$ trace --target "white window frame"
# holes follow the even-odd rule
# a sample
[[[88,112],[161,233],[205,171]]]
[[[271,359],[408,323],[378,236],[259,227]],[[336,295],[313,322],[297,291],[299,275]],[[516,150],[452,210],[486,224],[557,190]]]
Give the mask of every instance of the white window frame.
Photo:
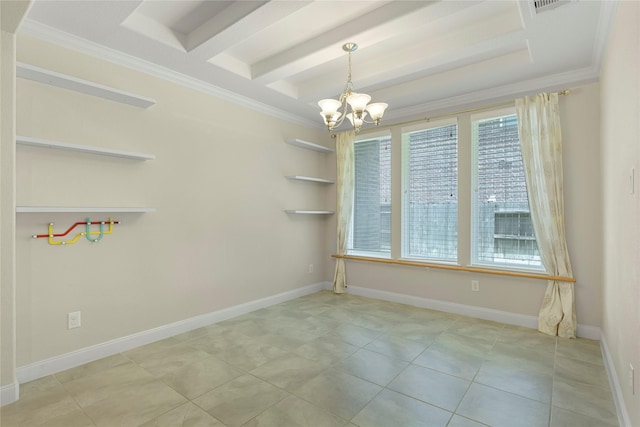
[[[477,126],[474,124],[479,121],[486,120],[508,116],[516,115],[515,106],[506,108],[489,110],[470,115],[469,119],[469,123],[471,127],[471,138],[470,142],[471,146],[471,197],[470,222],[471,222],[469,239],[470,243],[470,266],[511,271],[528,271],[538,273],[545,270],[541,263],[539,267],[529,265],[525,265],[514,262],[496,262],[492,263],[479,261],[477,252],[478,248],[478,235],[477,230],[479,226],[478,221],[478,216],[475,210],[478,205],[477,196],[478,198],[478,161]]]
[[[408,134],[415,132],[448,126],[455,125],[457,129],[457,139],[456,144],[459,145],[459,130],[458,117],[455,116],[447,118],[405,127],[402,128],[400,133],[401,137],[401,206],[400,249],[401,247],[400,259],[403,260],[434,263],[451,264],[457,265],[460,259],[459,246],[459,242],[456,242],[457,251],[455,260],[451,260],[440,258],[418,257],[410,255],[408,250],[410,239],[408,236],[408,229],[409,201],[408,197],[409,191],[409,176],[410,170],[409,165],[410,161],[409,156],[409,143]],[[457,169],[457,178],[458,184],[460,175],[459,166],[459,158],[456,159]],[[458,202],[459,191],[456,191],[456,202]],[[458,223],[458,216],[454,220]],[[457,156],[459,156],[459,150]]]
[[[353,248],[354,239],[355,205],[355,193],[354,196],[354,206],[351,217],[350,222],[349,236],[347,248],[347,254],[350,255],[374,258],[391,259],[392,257],[392,248],[388,251],[372,251],[358,250]],[[380,138],[388,137],[391,141],[391,145],[393,145],[393,139],[389,130],[385,130],[386,131],[372,132],[358,135],[354,141],[354,164],[355,162],[355,144],[362,142]],[[393,181],[391,177],[391,194],[390,201],[391,211],[393,208],[392,200],[393,196]],[[391,154],[390,167],[390,173],[393,173],[393,151],[390,147]],[[389,232],[391,233],[391,247],[393,244],[393,227],[391,224]],[[354,165],[354,193],[355,189],[355,163]],[[394,220],[392,215],[391,222]]]

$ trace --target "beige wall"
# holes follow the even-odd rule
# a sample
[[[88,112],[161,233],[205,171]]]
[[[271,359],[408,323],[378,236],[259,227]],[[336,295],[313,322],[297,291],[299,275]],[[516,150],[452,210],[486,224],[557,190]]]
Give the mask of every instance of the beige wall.
[[[283,143],[290,138],[303,138],[326,146],[333,143],[324,132],[309,130],[190,89],[28,37],[18,37],[18,60],[156,99],[158,104],[146,110],[22,79],[17,82],[17,130],[20,135],[155,154],[158,159],[145,162],[22,146],[17,149],[17,205],[145,206],[158,208],[156,213],[113,215],[123,223],[99,243],[92,244],[85,239],[67,247],[48,245],[45,239],[32,240],[32,234],[45,233],[49,222],[54,222],[56,233],[85,218],[86,214],[17,214],[17,365],[24,365],[148,329],[324,281],[325,217],[288,216],[283,209],[324,208],[333,187],[288,181],[284,175],[299,174],[323,176],[330,157]],[[82,328],[67,330],[67,312],[82,311]],[[91,220],[106,219],[109,214],[90,214]],[[315,273],[308,273],[308,264],[315,264]]]
[[[608,344],[632,426],[640,425],[640,280],[639,272],[640,254],[640,116],[640,3],[633,1],[622,1],[619,5],[601,77],[602,107],[602,149],[604,226],[604,296],[603,334]],[[636,368],[635,395],[631,392],[627,378],[630,362]],[[635,192],[631,195],[628,188],[631,168],[635,168]]]
[[[563,138],[563,161],[565,188],[566,233],[574,275],[577,279],[576,290],[577,319],[580,325],[600,327],[602,318],[601,302],[602,294],[601,282],[602,278],[601,200],[600,183],[601,176],[599,138],[599,84],[592,84],[573,89],[572,95],[560,97],[560,108]],[[537,316],[547,282],[541,280],[510,278],[498,276],[400,266],[392,266],[363,262],[347,261],[348,285],[473,306],[529,316]],[[459,116],[459,161],[461,165],[470,165],[470,158],[468,114]],[[470,212],[470,167],[460,168],[459,191],[459,211]],[[396,172],[393,184],[395,191],[392,226],[392,234],[397,237],[400,233],[400,218],[399,205],[400,183]],[[460,258],[469,260],[468,241],[459,246]],[[479,280],[481,292],[472,292],[470,285],[471,280]],[[399,144],[394,144],[392,154],[398,159],[400,153]],[[328,254],[335,251],[335,239],[327,249]],[[468,228],[469,224],[460,224],[459,229]],[[399,135],[399,131],[392,128],[392,135]]]

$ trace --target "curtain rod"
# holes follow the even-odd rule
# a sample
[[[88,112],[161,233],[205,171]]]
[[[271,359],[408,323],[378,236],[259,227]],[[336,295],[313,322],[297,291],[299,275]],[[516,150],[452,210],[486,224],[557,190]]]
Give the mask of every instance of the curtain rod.
[[[466,109],[425,117],[410,120],[386,125],[385,128],[389,128],[399,126],[415,123],[449,117],[455,115],[496,108],[509,106],[513,104],[514,100],[513,101],[503,102],[501,103]],[[557,92],[560,96],[572,94],[571,88]],[[378,130],[380,128],[370,128],[362,131],[364,132]],[[338,134],[331,134],[331,138],[335,139]]]

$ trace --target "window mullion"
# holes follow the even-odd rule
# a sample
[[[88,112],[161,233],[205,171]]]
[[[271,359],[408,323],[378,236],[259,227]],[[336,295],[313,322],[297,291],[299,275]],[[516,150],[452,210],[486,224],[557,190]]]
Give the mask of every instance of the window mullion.
[[[401,258],[402,248],[402,238],[401,240],[403,221],[402,214],[404,210],[403,205],[403,191],[404,173],[405,167],[402,152],[403,151],[402,142],[401,129],[397,127],[391,129],[391,189],[392,204],[391,217],[391,258],[396,259]]]

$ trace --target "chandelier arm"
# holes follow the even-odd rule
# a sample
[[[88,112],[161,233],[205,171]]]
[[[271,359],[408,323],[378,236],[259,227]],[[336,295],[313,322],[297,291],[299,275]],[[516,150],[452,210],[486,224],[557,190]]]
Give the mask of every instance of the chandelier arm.
[[[346,97],[344,97],[344,100],[341,99],[343,105],[342,107],[344,111],[344,112],[340,117],[337,122],[333,125],[333,129],[342,125],[347,114],[348,110],[348,105],[346,102]],[[341,94],[341,98],[343,98],[342,96]]]

